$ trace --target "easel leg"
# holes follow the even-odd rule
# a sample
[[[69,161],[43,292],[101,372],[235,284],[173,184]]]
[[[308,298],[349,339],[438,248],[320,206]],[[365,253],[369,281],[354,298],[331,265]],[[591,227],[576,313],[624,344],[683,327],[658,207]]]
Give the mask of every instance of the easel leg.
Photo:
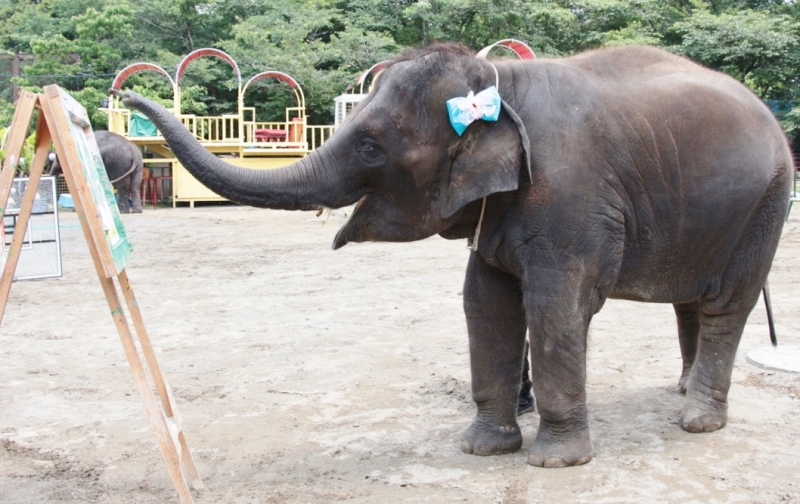
[[[178,428],[178,435],[181,451],[181,458],[191,479],[192,487],[196,489],[203,489],[203,484],[187,443],[180,421],[180,417],[167,383],[164,378],[145,327],[141,314],[126,272],[123,270],[118,277],[121,289],[141,345],[142,350],[151,372],[155,386],[160,398],[167,417],[173,418]]]
[[[5,146],[7,150],[3,168],[0,172],[0,214],[2,214],[7,202],[14,176],[17,161],[19,160],[26,133],[30,124],[35,106],[38,99],[38,95],[25,91],[20,98],[17,104],[13,118],[9,129],[10,135]]]
[[[172,481],[182,504],[191,504],[193,500],[180,467],[180,456],[174,443],[164,416],[156,403],[126,319],[123,313],[113,280],[104,276],[102,267],[99,263],[99,259],[93,251],[93,256],[101,283],[116,326],[138,389],[154,431]]]
[[[180,456],[161,410],[156,403],[124,313],[112,278],[107,277],[97,248],[94,244],[94,239],[88,223],[84,216],[86,215],[81,198],[73,196],[78,193],[73,180],[67,176],[67,181],[75,202],[75,207],[81,221],[81,227],[90,251],[97,273],[135,381],[164,459],[173,485],[179,496],[180,504],[192,504],[193,500],[180,466]]]
[[[20,211],[15,228],[6,263],[0,279],[0,322],[1,324],[7,300],[13,280],[13,276],[16,269],[35,198],[48,154],[51,138],[44,121],[40,119],[37,124],[37,147],[30,170],[28,184],[20,206]],[[5,238],[1,235],[0,240]]]

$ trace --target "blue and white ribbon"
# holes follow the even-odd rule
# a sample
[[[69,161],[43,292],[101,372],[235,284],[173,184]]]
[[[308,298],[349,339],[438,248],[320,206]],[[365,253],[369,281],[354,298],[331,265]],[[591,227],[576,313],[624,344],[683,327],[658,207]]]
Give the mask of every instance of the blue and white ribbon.
[[[501,99],[496,87],[492,86],[476,94],[470,91],[466,97],[459,97],[451,99],[446,102],[451,124],[460,137],[468,126],[473,122],[479,119],[490,121],[497,121],[499,117],[501,106]]]

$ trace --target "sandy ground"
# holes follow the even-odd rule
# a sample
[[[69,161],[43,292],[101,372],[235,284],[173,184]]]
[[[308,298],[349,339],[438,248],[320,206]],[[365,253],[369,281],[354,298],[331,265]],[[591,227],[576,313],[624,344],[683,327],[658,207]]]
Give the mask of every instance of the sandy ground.
[[[588,364],[588,402],[596,458],[587,466],[553,471],[527,466],[524,451],[499,457],[475,457],[459,452],[460,435],[473,419],[466,333],[460,294],[468,253],[463,242],[433,238],[413,244],[354,244],[334,253],[329,246],[342,220],[334,218],[324,227],[309,213],[288,213],[233,207],[151,210],[124,218],[136,251],[128,271],[163,369],[172,385],[206,488],[192,493],[200,503],[432,502],[518,503],[525,502],[800,502],[800,375],[765,371],[746,362],[747,351],[769,344],[766,319],[761,303],[751,316],[739,350],[730,395],[728,427],[712,434],[688,434],[677,425],[682,399],[676,388],[681,363],[672,306],[610,301],[592,323]],[[0,499],[3,503],[157,503],[178,502],[122,350],[74,214],[62,214],[65,271],[62,279],[14,283],[0,334]],[[800,345],[800,212],[788,222],[770,279],[780,343]],[[534,412],[520,418],[525,449],[534,439],[539,417]]]

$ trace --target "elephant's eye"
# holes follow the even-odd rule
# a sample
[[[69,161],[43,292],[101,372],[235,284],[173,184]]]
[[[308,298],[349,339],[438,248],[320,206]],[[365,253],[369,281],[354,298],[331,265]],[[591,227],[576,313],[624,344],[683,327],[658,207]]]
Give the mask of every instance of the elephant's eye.
[[[377,141],[370,137],[362,137],[356,149],[357,154],[362,160],[368,164],[380,164],[385,160],[385,156]]]

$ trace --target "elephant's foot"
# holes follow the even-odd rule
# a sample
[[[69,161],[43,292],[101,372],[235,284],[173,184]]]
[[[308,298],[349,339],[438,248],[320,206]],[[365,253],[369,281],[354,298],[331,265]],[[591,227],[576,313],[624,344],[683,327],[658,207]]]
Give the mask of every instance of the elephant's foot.
[[[689,369],[684,369],[680,378],[678,386],[680,394],[685,394],[688,387],[691,371],[691,367],[687,368]]]
[[[461,448],[464,453],[484,456],[505,454],[517,451],[522,446],[522,435],[519,427],[517,423],[502,426],[489,423],[477,417],[472,424],[465,432],[462,437]]]
[[[141,213],[143,212],[143,208],[140,206],[134,206],[131,211],[133,212],[131,213]]]
[[[687,402],[683,409],[681,417],[681,427],[688,432],[694,433],[711,432],[721,429],[726,425],[727,419],[727,404],[711,399],[706,403],[687,398]]]
[[[126,214],[130,213],[130,208],[127,206],[120,206],[119,208],[119,212],[122,214]]]
[[[528,464],[535,466],[549,468],[560,468],[586,464],[593,458],[593,449],[588,428],[576,431],[556,433],[553,429],[541,425],[535,441],[528,450]]]

